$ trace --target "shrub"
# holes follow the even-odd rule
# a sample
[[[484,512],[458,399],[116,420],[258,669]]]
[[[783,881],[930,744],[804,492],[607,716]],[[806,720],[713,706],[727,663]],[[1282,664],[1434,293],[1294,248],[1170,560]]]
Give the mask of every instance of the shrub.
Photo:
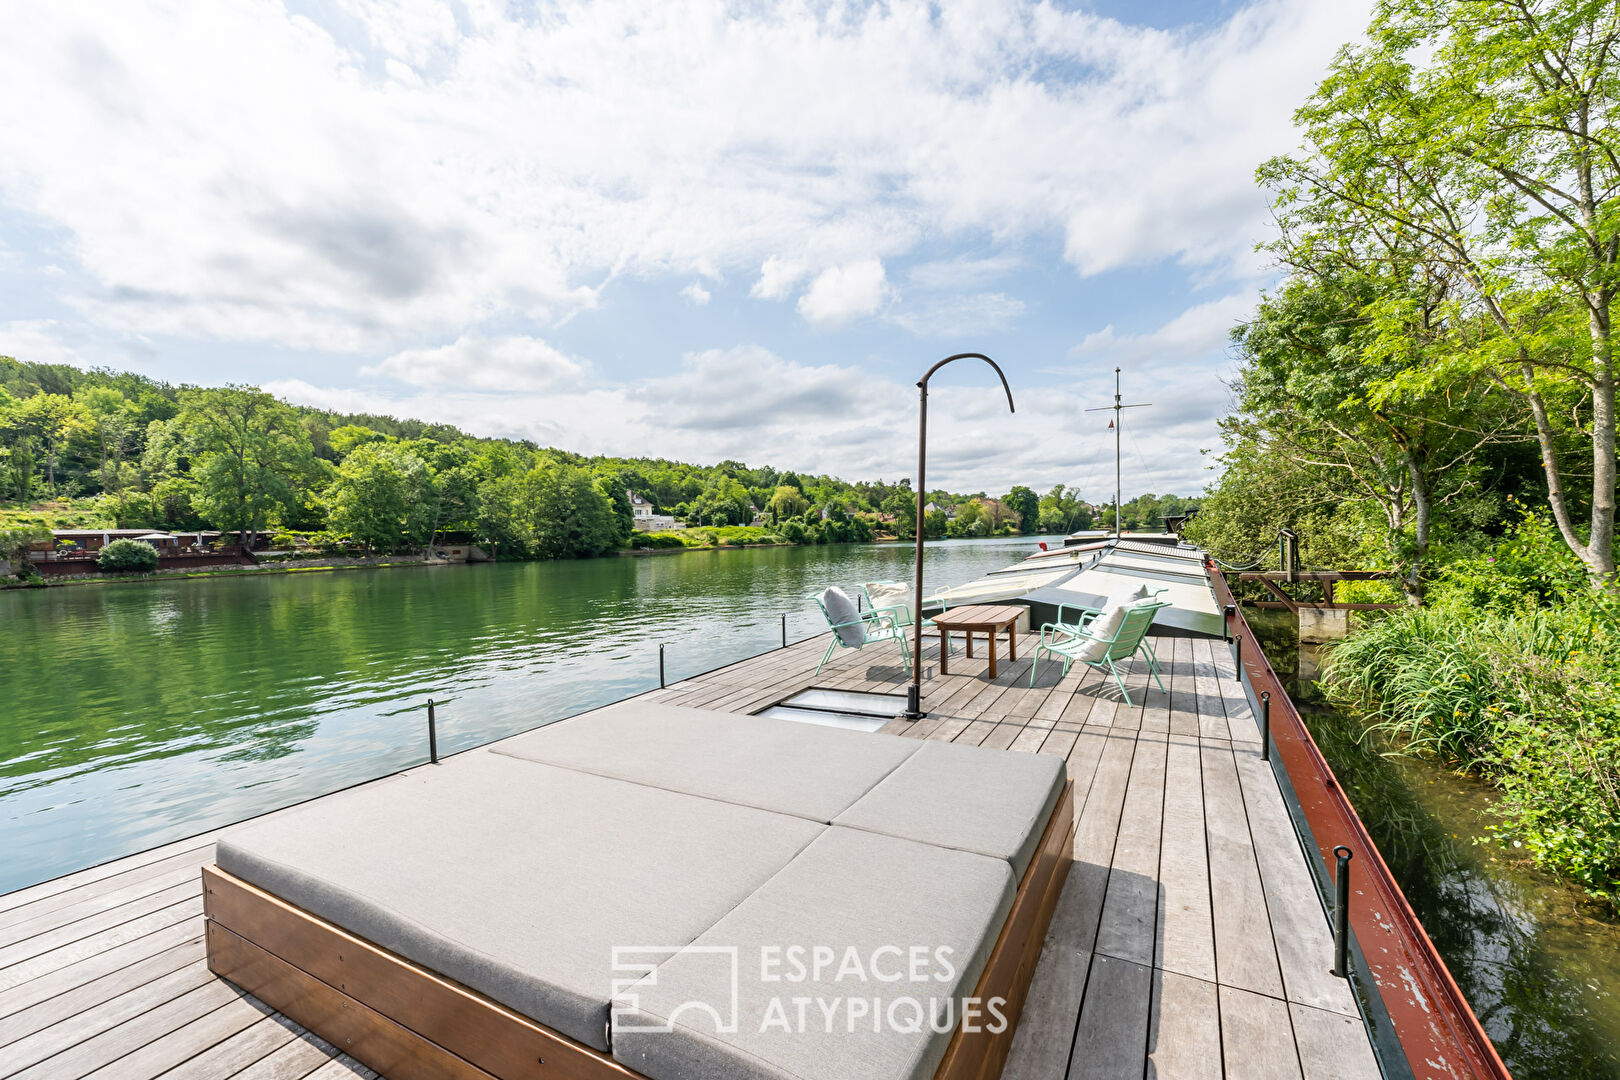
[[[670,532],[638,532],[632,534],[628,542],[632,548],[647,548],[662,549],[681,548],[686,546],[681,534]]]
[[[160,555],[152,545],[138,540],[128,539],[116,539],[102,548],[97,558],[97,565],[103,572],[124,573],[149,573],[157,569]]]
[[[1462,605],[1396,612],[1361,629],[1329,652],[1323,684],[1331,699],[1368,717],[1370,730],[1390,737],[1404,749],[1469,767],[1494,782],[1503,794],[1491,832],[1528,852],[1537,865],[1572,878],[1595,897],[1620,903],[1620,637],[1609,604],[1589,596],[1555,609],[1528,609],[1522,601],[1504,604],[1518,613],[1468,610]],[[1484,594],[1506,601],[1509,594],[1491,587]],[[1471,590],[1491,576],[1470,576]]]

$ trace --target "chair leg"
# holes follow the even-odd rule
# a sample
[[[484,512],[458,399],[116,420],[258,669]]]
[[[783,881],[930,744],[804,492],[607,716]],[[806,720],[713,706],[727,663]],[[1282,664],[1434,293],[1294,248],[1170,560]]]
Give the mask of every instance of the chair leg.
[[[1120,690],[1127,706],[1135,707],[1124,684],[1120,673],[1117,667],[1113,662],[1111,658],[1107,658],[1108,668],[1113,675]]]
[[[1149,648],[1147,657],[1149,670],[1153,675],[1154,679],[1162,693],[1167,693],[1161,677],[1159,668],[1150,648]]]
[[[833,653],[837,645],[837,639],[835,635],[832,641],[830,641],[827,649],[816,671],[816,677],[820,674],[822,669],[827,661]]]

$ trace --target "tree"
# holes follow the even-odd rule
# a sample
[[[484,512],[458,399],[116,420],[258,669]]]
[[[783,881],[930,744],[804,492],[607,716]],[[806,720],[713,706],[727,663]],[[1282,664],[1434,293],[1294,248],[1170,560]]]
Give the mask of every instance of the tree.
[[[776,487],[766,506],[766,510],[774,522],[780,522],[800,516],[808,509],[810,505],[799,487],[784,484]]]
[[[44,449],[47,474],[47,487],[53,498],[57,494],[56,469],[60,452],[83,419],[83,410],[67,395],[39,393],[21,400],[13,409],[13,422],[27,438]]]
[[[1089,506],[1081,500],[1079,488],[1068,488],[1060,484],[1053,487],[1039,502],[1039,527],[1041,532],[1065,534],[1091,527],[1092,521]]]
[[[100,485],[103,491],[116,493],[123,488],[125,479],[123,473],[124,459],[136,430],[137,410],[120,391],[109,387],[86,387],[75,398],[84,411],[86,429],[96,441],[100,464]]]
[[[152,545],[138,540],[122,538],[114,540],[102,548],[97,557],[97,566],[103,572],[126,573],[150,573],[158,568],[160,555]]]
[[[622,544],[628,540],[634,530],[634,512],[625,486],[615,477],[598,477],[594,482],[597,490],[607,501],[613,512],[616,538],[618,543]]]
[[[368,442],[352,450],[338,468],[336,477],[326,492],[329,527],[365,545],[368,552],[375,550],[394,551],[403,546],[423,546],[431,540],[436,502],[427,466],[419,457],[405,449],[385,443]]]
[[[1019,516],[1019,531],[1028,534],[1036,532],[1039,527],[1039,499],[1033,490],[1025,486],[1014,486],[1001,502]]]
[[[298,481],[310,471],[313,454],[311,439],[295,411],[268,394],[250,387],[231,387],[183,391],[180,396],[181,410],[175,421],[191,438],[195,446],[193,474],[199,484],[195,499],[198,510],[217,528],[252,533],[263,529],[277,510],[291,510],[297,498]]]
[[[1531,415],[1545,475],[1548,502],[1564,541],[1599,583],[1610,584],[1615,571],[1616,403],[1612,314],[1620,277],[1620,126],[1613,123],[1620,92],[1617,70],[1620,10],[1604,0],[1382,0],[1364,45],[1343,50],[1319,90],[1296,116],[1306,132],[1309,154],[1273,160],[1260,170],[1261,180],[1280,189],[1278,215],[1285,229],[1317,231],[1397,229],[1421,241],[1457,279],[1459,311],[1474,317],[1475,335],[1436,370],[1411,375],[1411,382],[1471,369],[1520,400]],[[1589,513],[1583,536],[1560,452],[1556,403],[1572,396],[1591,454]]]
[[[925,514],[924,521],[924,540],[935,540],[943,538],[947,535],[949,520],[948,514],[943,509],[936,509]]]
[[[1245,359],[1238,382],[1239,412],[1225,422],[1264,443],[1274,456],[1296,458],[1339,478],[1339,498],[1371,501],[1382,513],[1391,562],[1403,566],[1402,587],[1410,603],[1420,603],[1436,507],[1466,492],[1473,484],[1472,461],[1482,446],[1494,440],[1503,424],[1485,402],[1482,382],[1464,377],[1438,384],[1427,374],[1437,354],[1454,347],[1445,314],[1449,307],[1448,282],[1430,271],[1420,255],[1405,259],[1384,247],[1362,266],[1340,247],[1340,255],[1293,279],[1262,302],[1256,315],[1233,333]],[[1422,381],[1404,378],[1413,368],[1425,373]]]

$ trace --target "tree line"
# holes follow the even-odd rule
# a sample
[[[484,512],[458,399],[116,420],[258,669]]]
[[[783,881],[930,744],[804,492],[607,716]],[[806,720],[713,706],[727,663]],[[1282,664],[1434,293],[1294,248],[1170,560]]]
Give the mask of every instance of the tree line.
[[[468,536],[492,545],[502,558],[578,557],[604,553],[625,545],[633,533],[629,490],[687,525],[723,529],[757,523],[792,543],[862,542],[886,532],[910,539],[915,529],[915,495],[908,481],[854,481],[726,461],[706,466],[661,459],[582,456],[524,441],[473,437],[449,425],[293,406],[251,386],[177,387],[134,374],[27,363],[0,356],[0,501],[25,508],[47,499],[69,522],[171,530],[207,528],[297,540],[330,550],[384,553],[420,550],[448,534]],[[1022,485],[1000,498],[935,490],[928,497],[940,506],[924,522],[928,537],[1068,531],[1090,525],[1090,511],[1076,490],[1059,485],[1043,496]]]

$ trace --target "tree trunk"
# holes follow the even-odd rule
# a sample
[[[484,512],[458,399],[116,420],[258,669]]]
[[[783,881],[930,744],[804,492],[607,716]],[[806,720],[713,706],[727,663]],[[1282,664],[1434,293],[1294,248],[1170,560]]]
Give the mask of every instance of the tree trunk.
[[[1581,542],[1575,531],[1563,486],[1555,439],[1544,400],[1533,388],[1534,370],[1528,363],[1521,368],[1526,385],[1525,397],[1530,406],[1535,425],[1538,444],[1548,490],[1548,500],[1555,522],[1566,545],[1583,563],[1589,565],[1587,546]]]
[[[1592,306],[1590,322],[1594,353],[1593,422],[1593,490],[1590,532],[1586,564],[1597,586],[1613,588],[1615,571],[1614,538],[1616,484],[1616,440],[1615,389],[1612,365],[1608,299],[1605,295]]]
[[[1412,485],[1412,497],[1414,513],[1414,548],[1408,571],[1403,577],[1402,586],[1407,602],[1414,606],[1422,606],[1425,588],[1422,576],[1428,554],[1432,513],[1432,493],[1424,464],[1415,455],[1407,454],[1406,462]]]

